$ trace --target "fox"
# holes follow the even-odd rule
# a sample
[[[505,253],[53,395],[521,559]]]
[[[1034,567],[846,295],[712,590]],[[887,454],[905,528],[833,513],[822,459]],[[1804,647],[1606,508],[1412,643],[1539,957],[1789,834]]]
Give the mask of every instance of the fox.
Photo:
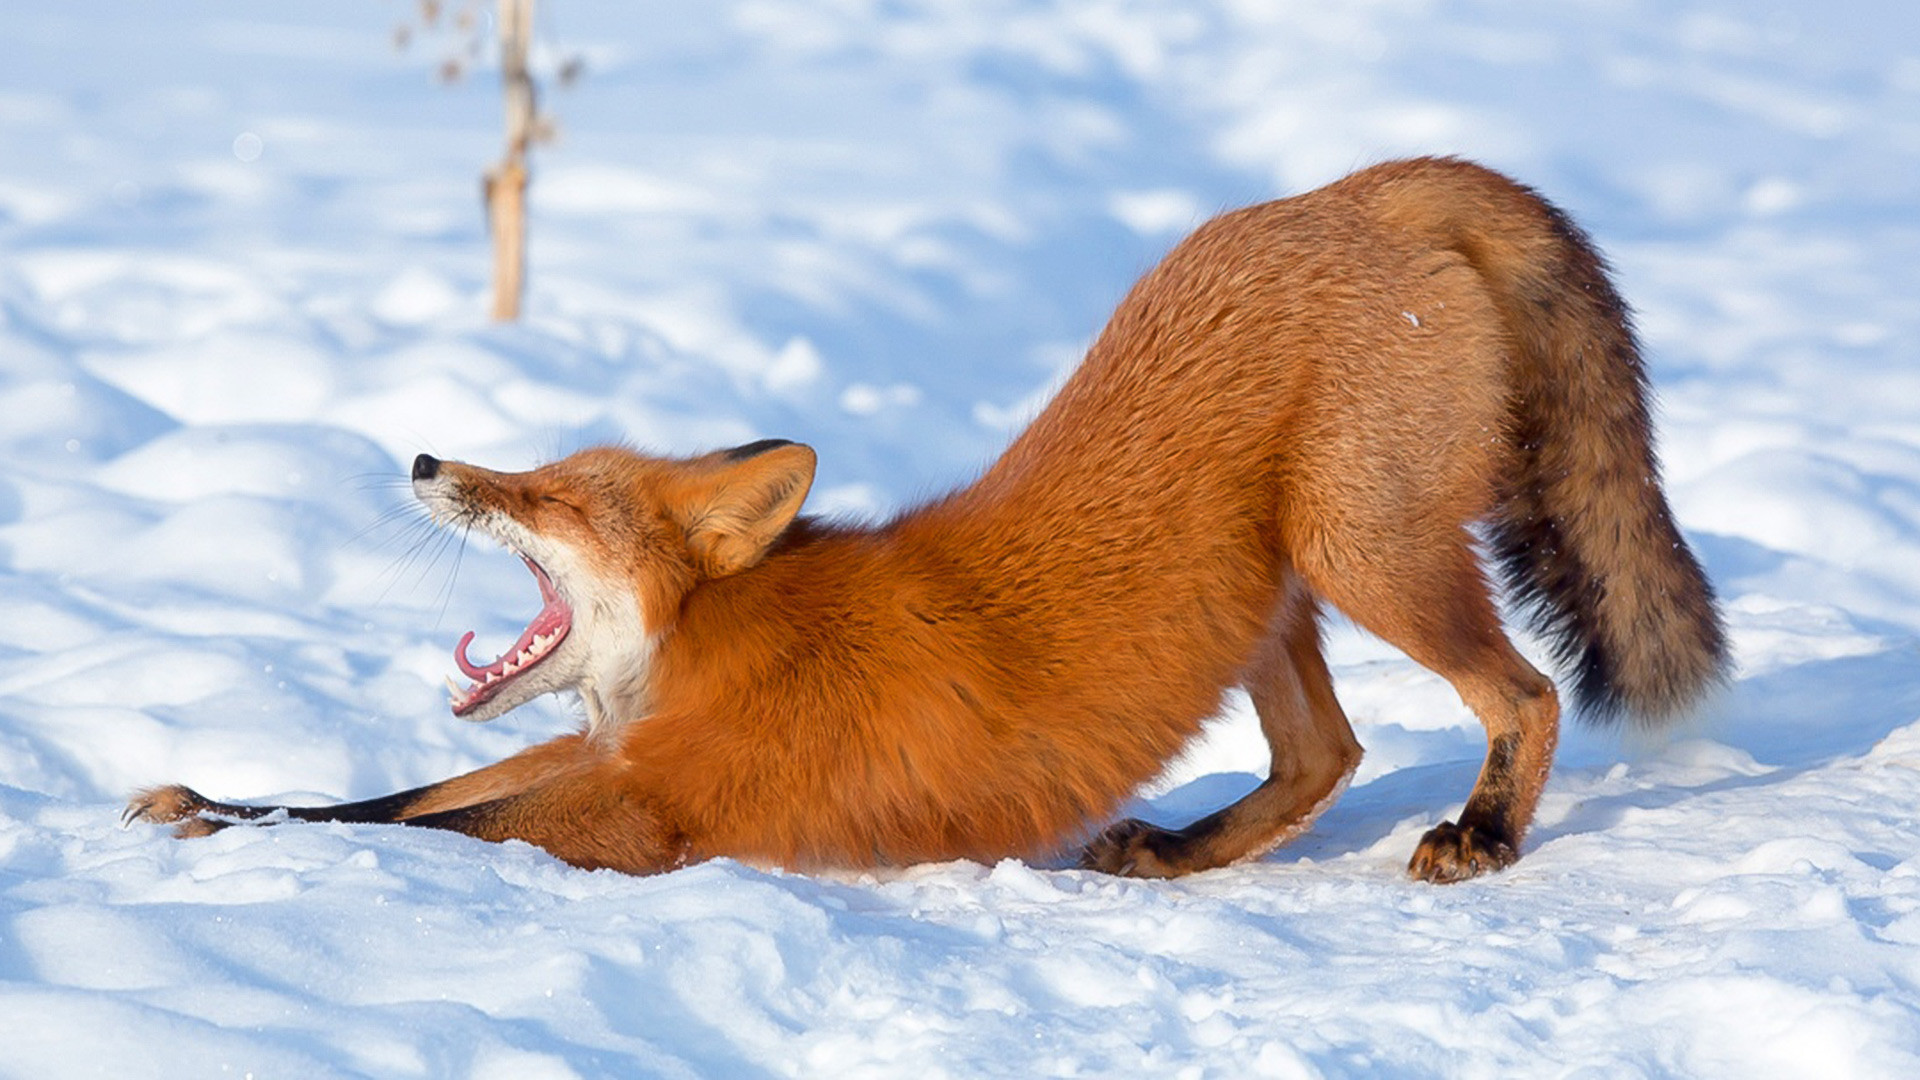
[[[1415,880],[1449,884],[1513,865],[1552,766],[1562,710],[1555,684],[1520,653],[1502,626],[1501,596],[1541,635],[1585,721],[1660,727],[1690,712],[1728,676],[1728,641],[1709,580],[1679,531],[1658,477],[1648,377],[1628,310],[1599,251],[1578,225],[1528,186],[1460,158],[1423,158],[1378,164],[1308,193],[1224,213],[1194,230],[1133,286],[1056,395],[975,482],[876,522],[801,515],[817,466],[811,447],[778,438],[677,459],[601,445],[516,474],[418,455],[411,489],[437,523],[487,536],[526,562],[543,604],[508,653],[482,664],[455,646],[452,715],[485,722],[548,692],[576,692],[585,716],[578,729],[461,776],[379,798],[320,807],[220,803],[178,784],[135,792],[125,816],[194,836],[262,820],[397,823],[530,843],[577,867],[648,875],[720,856],[800,872],[957,860],[1054,859],[1113,875],[1163,879],[1261,858],[1306,831],[1354,777],[1363,750],[1338,700],[1321,639],[1332,609],[1449,682],[1486,731],[1487,753],[1462,809],[1421,836],[1405,869]],[[1271,753],[1265,779],[1232,804],[1178,828],[1113,816],[1217,714],[1233,689],[1244,688]]]

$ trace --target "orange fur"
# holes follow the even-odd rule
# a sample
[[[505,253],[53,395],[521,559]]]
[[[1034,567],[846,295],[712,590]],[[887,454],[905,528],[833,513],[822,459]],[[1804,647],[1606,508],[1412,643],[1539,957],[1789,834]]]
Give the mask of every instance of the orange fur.
[[[575,864],[645,872],[719,854],[798,868],[1043,854],[1084,838],[1191,738],[1236,684],[1248,687],[1274,754],[1268,781],[1246,799],[1180,831],[1124,821],[1092,839],[1084,865],[1143,876],[1181,873],[1256,855],[1304,829],[1351,775],[1360,755],[1319,653],[1318,608],[1328,603],[1452,681],[1489,730],[1489,759],[1463,814],[1422,839],[1411,871],[1444,882],[1503,866],[1514,859],[1550,764],[1559,715],[1554,691],[1503,635],[1468,525],[1486,522],[1503,565],[1577,668],[1590,705],[1659,718],[1683,708],[1719,676],[1725,655],[1711,593],[1656,487],[1644,381],[1624,310],[1586,238],[1532,192],[1475,165],[1432,159],[1377,166],[1307,195],[1228,213],[1200,228],[1134,287],[1060,394],[975,484],[874,527],[837,526],[795,517],[813,474],[812,451],[775,441],[680,461],[598,448],[520,475],[420,459],[415,486],[442,517],[487,531],[546,568],[577,621],[538,675],[481,709],[499,711],[557,680],[586,698],[589,729],[441,786],[294,816],[404,821],[538,843]],[[161,821],[259,813],[175,788],[144,794],[131,812]]]

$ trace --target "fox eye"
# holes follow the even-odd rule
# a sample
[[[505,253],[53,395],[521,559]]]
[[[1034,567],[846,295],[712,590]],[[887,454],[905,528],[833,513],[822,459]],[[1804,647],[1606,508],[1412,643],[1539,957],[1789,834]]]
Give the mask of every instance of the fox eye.
[[[565,510],[580,516],[584,516],[584,510],[574,502],[564,497],[553,495],[541,495],[540,500],[542,505],[552,508]]]

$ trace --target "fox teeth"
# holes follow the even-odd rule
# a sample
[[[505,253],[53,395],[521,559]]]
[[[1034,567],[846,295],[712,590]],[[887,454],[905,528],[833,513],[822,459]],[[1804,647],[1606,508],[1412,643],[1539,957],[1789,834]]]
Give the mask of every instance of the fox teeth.
[[[560,635],[557,631],[532,638],[523,649],[509,659],[503,660],[498,668],[486,672],[483,678],[464,688],[451,676],[446,677],[445,682],[451,703],[457,708],[472,700],[480,690],[519,673],[547,655],[557,643]]]

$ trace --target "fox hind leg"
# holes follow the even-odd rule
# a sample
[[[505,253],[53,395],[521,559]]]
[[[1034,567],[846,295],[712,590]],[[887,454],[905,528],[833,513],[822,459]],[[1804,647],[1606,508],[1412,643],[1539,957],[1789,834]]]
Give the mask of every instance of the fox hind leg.
[[[1481,722],[1488,736],[1488,754],[1459,821],[1442,823],[1421,838],[1408,869],[1414,878],[1440,883],[1462,880],[1513,864],[1547,777],[1558,735],[1559,706],[1552,683],[1518,653],[1504,633],[1486,581],[1464,529],[1447,543],[1394,542],[1382,536],[1373,566],[1392,566],[1392,573],[1371,573],[1361,565],[1324,565],[1307,571],[1316,588],[1357,623],[1449,681]]]
[[[1272,755],[1268,777],[1252,792],[1231,805],[1176,831],[1129,819],[1116,823],[1090,843],[1080,859],[1083,867],[1139,877],[1170,877],[1261,856],[1304,832],[1341,791],[1360,761],[1361,749],[1336,698],[1322,651],[1315,603],[1295,581],[1244,679]]]
[[[1443,822],[1422,837],[1408,866],[1414,878],[1440,883],[1463,880],[1514,863],[1549,772],[1558,733],[1558,701],[1551,683],[1516,652],[1503,636],[1487,647],[1470,669],[1454,671],[1448,676],[1488,731],[1488,751],[1478,779],[1457,822]]]

